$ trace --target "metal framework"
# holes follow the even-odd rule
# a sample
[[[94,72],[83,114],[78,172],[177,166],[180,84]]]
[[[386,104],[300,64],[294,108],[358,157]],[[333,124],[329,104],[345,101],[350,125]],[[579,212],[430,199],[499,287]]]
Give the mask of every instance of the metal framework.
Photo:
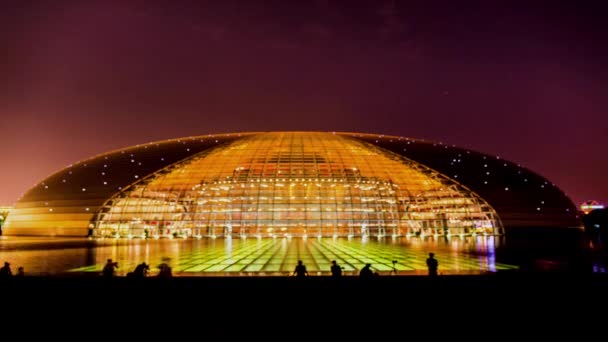
[[[495,210],[472,191],[442,174],[404,157],[361,141],[329,133],[277,132],[245,137],[228,144],[200,153],[162,169],[130,185],[104,203],[93,219],[95,235],[121,237],[189,237],[248,236],[268,237],[345,236],[370,236],[502,234],[502,225]]]

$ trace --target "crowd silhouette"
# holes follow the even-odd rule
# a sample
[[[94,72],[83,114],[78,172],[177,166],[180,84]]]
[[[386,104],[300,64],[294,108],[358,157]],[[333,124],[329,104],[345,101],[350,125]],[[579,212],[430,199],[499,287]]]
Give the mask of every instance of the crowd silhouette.
[[[147,277],[150,270],[150,266],[144,261],[136,266],[134,270],[125,274],[129,278],[143,278]],[[162,263],[156,267],[160,270],[156,277],[163,278],[172,278],[172,269],[169,263],[170,258],[165,257],[162,259]],[[107,259],[106,263],[102,270],[102,276],[105,278],[110,278],[114,277],[115,273],[115,269],[119,268],[118,263],[113,261],[112,259]]]
[[[25,274],[24,267],[20,266],[17,271],[17,272],[14,276],[13,274],[9,262],[4,262],[4,266],[0,268],[0,279],[12,278],[13,276],[18,277],[20,278],[25,276]]]
[[[157,267],[158,271],[157,278],[169,278],[173,277],[172,268],[169,263],[171,258],[163,257],[161,262]],[[151,266],[144,261],[136,266],[134,270],[125,274],[129,278],[143,278],[147,277]],[[24,267],[20,266],[14,276],[9,262],[5,261],[4,266],[0,268],[0,279],[15,277],[25,277]],[[102,269],[101,274],[102,278],[111,278],[115,276],[116,271],[119,267],[118,263],[109,257]],[[435,256],[435,254],[431,252],[426,260],[426,264],[428,269],[428,275],[435,278],[438,274],[438,267],[439,263]],[[379,276],[379,272],[373,272],[371,263],[366,263],[359,272],[359,278],[364,279],[370,279]],[[309,276],[308,271],[302,260],[298,260],[294,270],[291,274],[297,278],[305,278]],[[340,266],[336,260],[331,260],[330,273],[332,278],[341,278],[343,275],[344,267]],[[390,274],[398,274],[395,265],[397,261],[393,259],[393,268]]]

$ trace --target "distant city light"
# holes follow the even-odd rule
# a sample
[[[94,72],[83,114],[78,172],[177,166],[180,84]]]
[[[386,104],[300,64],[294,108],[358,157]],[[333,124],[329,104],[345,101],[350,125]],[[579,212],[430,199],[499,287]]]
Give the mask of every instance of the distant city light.
[[[590,201],[586,201],[580,205],[580,207],[581,211],[585,214],[587,214],[593,210],[598,209],[604,209],[605,207],[604,205],[594,200],[588,200]]]

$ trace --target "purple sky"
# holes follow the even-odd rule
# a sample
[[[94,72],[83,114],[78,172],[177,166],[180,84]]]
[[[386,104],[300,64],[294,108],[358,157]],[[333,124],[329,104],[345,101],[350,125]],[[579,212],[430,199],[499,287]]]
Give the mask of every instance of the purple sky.
[[[608,157],[604,154],[608,128],[608,10],[590,2],[530,1],[244,1],[39,1],[7,0],[0,2],[0,138],[2,154],[0,204],[12,204],[27,189],[51,173],[81,159],[113,149],[155,140],[193,135],[239,131],[298,130],[351,131],[390,134],[441,141],[504,157],[538,172],[562,188],[577,204],[588,198],[608,202]]]

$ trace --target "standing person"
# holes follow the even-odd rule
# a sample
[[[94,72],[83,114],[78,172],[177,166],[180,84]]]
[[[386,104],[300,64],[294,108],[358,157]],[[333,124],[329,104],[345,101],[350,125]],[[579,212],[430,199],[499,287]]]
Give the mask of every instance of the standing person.
[[[113,262],[112,259],[107,259],[107,262],[104,267],[102,271],[102,273],[103,277],[108,278],[109,278],[113,277],[115,268],[118,268],[118,264],[117,262]]]
[[[168,263],[170,259],[165,257],[161,260],[163,261],[158,267],[160,271],[159,272],[158,277],[163,278],[171,278],[172,276],[172,269]]]
[[[4,266],[1,268],[0,269],[0,278],[8,278],[12,277],[12,273],[9,262],[4,262]]]
[[[293,275],[295,275],[299,278],[305,277],[308,276],[308,271],[307,273],[306,267],[301,260],[298,260],[298,263],[294,270]]]
[[[437,276],[438,264],[437,258],[436,260],[434,257],[434,253],[430,252],[432,253],[429,253],[429,257],[427,258],[426,262],[428,269],[428,275],[431,276]]]
[[[342,273],[342,268],[337,264],[336,260],[333,260],[332,262],[331,271],[332,277],[341,277]]]
[[[24,277],[25,275],[24,271],[24,267],[20,266],[22,267],[19,267],[16,275],[18,277]]]

